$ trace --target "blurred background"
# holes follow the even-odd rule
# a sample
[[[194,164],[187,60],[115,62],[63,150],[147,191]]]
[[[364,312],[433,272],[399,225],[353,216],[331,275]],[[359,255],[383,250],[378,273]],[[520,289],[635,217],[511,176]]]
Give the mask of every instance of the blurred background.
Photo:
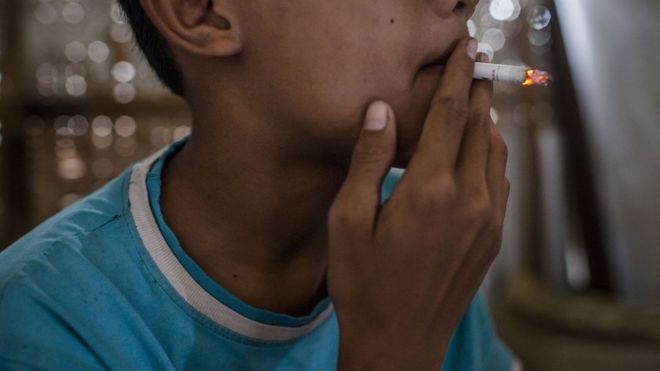
[[[490,54],[495,63],[527,65],[554,72],[555,83],[549,88],[497,85],[492,116],[510,147],[508,175],[512,185],[502,250],[482,287],[491,306],[498,332],[522,361],[525,370],[660,370],[660,229],[660,110],[660,2],[653,0],[483,0],[469,25],[471,34],[481,40],[480,49]],[[136,49],[130,29],[116,4],[108,0],[3,0],[0,4],[0,251],[46,218],[114,178],[130,164],[190,132],[190,116],[185,104],[162,87]]]

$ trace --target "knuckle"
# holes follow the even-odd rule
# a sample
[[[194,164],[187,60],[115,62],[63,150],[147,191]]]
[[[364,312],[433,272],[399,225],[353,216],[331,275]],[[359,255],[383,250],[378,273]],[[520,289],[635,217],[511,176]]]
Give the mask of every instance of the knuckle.
[[[476,110],[476,112],[472,113],[472,119],[477,126],[481,128],[487,128],[491,127],[491,123],[490,114],[489,112],[484,112],[483,110],[479,109],[480,110]]]
[[[450,199],[455,198],[458,192],[458,186],[454,179],[450,175],[446,175],[441,177],[437,180],[429,183],[434,185],[433,186],[439,193]]]
[[[359,223],[358,217],[356,213],[352,209],[345,206],[332,206],[329,212],[328,218],[331,228],[336,229],[349,230],[355,225]]]
[[[491,206],[487,196],[479,196],[466,203],[465,212],[467,220],[472,223],[481,225],[487,222],[491,215]]]
[[[380,164],[388,161],[391,155],[391,150],[383,145],[377,144],[367,144],[363,143],[362,145],[356,147],[353,153],[353,161],[363,164]]]
[[[505,160],[505,162],[508,157],[508,147],[504,139],[499,131],[493,126],[491,130],[491,145],[494,149],[500,153]]]
[[[463,185],[462,192],[467,201],[467,204],[471,205],[471,204],[475,203],[477,204],[488,203],[489,199],[489,191],[488,186],[485,182],[485,179],[481,182],[473,182]]]
[[[455,199],[458,189],[454,180],[448,176],[444,176],[436,181],[429,181],[422,193],[427,200],[435,204],[444,205]]]
[[[446,176],[437,181],[429,181],[425,182],[416,190],[410,193],[410,197],[412,198],[412,204],[416,207],[441,207],[446,205],[456,198],[457,192],[457,185],[450,176]]]

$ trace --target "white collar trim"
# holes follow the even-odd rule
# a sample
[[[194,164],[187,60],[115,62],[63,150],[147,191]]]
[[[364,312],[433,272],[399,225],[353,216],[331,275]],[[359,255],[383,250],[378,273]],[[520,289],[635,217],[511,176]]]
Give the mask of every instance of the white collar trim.
[[[222,326],[236,333],[252,339],[267,341],[284,341],[291,340],[309,333],[322,324],[333,312],[332,303],[311,321],[303,326],[293,327],[278,326],[261,323],[246,317],[235,311],[216,299],[199,285],[180,263],[167,244],[158,227],[150,207],[146,181],[147,174],[152,164],[166,151],[167,147],[133,166],[129,188],[130,209],[139,235],[146,249],[158,268],[176,291],[187,303],[213,321]]]

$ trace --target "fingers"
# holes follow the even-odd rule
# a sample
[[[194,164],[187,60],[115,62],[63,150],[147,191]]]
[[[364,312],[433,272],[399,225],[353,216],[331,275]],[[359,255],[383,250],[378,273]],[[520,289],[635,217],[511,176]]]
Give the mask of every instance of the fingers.
[[[344,183],[330,209],[329,218],[329,227],[331,231],[340,232],[333,235],[349,236],[353,241],[337,241],[342,247],[356,243],[364,243],[371,237],[380,201],[381,185],[390,168],[395,156],[396,146],[396,125],[393,112],[389,105],[381,101],[375,101],[368,108],[363,128],[354,149],[350,167]]]
[[[461,42],[457,45],[446,66],[437,90],[434,95],[418,145],[416,154],[411,160],[409,168],[410,172],[423,172],[421,176],[427,179],[434,176],[436,177],[443,172],[453,172],[465,125],[468,118],[469,97],[474,73],[474,62],[476,55],[477,43],[475,39],[471,38]]]
[[[483,80],[478,80],[473,83],[470,95],[469,112],[469,118],[464,134],[456,165],[457,175],[460,184],[474,188],[486,190],[486,178],[490,140],[490,128],[493,124],[490,115],[490,110],[492,103],[493,85],[491,81]],[[488,57],[481,53],[478,60],[482,62],[488,61]]]
[[[493,216],[497,219],[497,223],[502,224],[504,219],[509,192],[509,182],[506,178],[505,174],[508,157],[508,150],[505,142],[495,125],[491,125],[489,129],[490,142],[488,158],[487,175],[487,181],[489,192],[491,196],[491,203],[493,210]]]
[[[480,232],[473,243],[473,247],[466,255],[461,263],[459,270],[464,273],[465,283],[470,287],[476,287],[481,284],[487,271],[482,268],[490,265],[498,254],[502,246],[504,221],[510,189],[510,184],[505,175],[508,152],[506,145],[495,125],[490,124],[488,132],[489,142],[488,153],[488,163],[486,173],[486,179],[490,201],[490,216],[488,222]]]

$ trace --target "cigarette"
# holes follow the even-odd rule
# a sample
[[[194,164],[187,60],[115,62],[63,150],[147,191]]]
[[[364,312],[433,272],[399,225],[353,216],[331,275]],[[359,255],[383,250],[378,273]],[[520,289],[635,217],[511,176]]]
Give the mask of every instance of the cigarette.
[[[528,67],[486,63],[477,62],[475,66],[474,79],[509,82],[521,84],[523,86],[548,86],[552,82],[552,78],[551,74],[545,71],[534,69]]]

